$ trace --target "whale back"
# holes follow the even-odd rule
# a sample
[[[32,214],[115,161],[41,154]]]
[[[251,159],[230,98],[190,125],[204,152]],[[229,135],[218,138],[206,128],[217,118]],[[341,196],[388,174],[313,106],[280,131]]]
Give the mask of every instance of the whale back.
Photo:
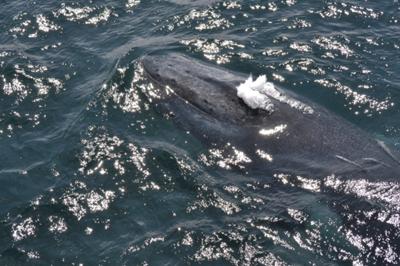
[[[142,59],[143,70],[155,86],[170,88],[174,93],[165,95],[158,103],[163,112],[173,112],[175,122],[206,143],[221,145],[231,143],[245,152],[253,161],[252,168],[262,171],[281,172],[313,176],[344,175],[353,178],[399,177],[400,166],[396,158],[398,155],[379,144],[367,133],[323,107],[289,91],[280,88],[280,92],[311,107],[315,112],[306,113],[280,101],[272,99],[277,109],[271,113],[257,109],[251,109],[237,95],[236,87],[247,79],[244,74],[231,71],[177,54],[147,56]],[[261,150],[271,154],[273,160],[266,162],[256,153]]]

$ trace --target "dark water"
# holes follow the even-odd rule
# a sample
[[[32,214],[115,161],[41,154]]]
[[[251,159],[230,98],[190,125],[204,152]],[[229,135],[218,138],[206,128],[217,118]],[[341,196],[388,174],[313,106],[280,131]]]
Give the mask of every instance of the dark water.
[[[158,114],[143,92],[149,88],[137,62],[142,55],[156,51],[176,51],[244,73],[264,74],[275,83],[312,99],[400,150],[400,17],[398,1],[303,1],[299,0],[273,1],[147,1],[133,0],[63,1],[0,0],[0,265],[40,264],[95,265],[179,265],[184,264],[229,265],[392,265],[400,264],[400,183],[392,181],[344,180],[333,177],[320,180],[309,177],[252,176],[246,173],[247,162],[228,146],[208,150],[197,140]]]

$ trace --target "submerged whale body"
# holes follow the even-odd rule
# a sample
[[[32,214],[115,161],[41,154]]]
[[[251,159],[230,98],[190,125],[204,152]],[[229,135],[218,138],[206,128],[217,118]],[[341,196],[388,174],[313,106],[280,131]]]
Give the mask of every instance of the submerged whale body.
[[[180,54],[172,53],[164,55],[147,55],[141,61],[144,71],[151,83],[162,90],[162,95],[154,102],[158,109],[173,117],[175,122],[198,138],[211,145],[223,145],[229,142],[252,159],[251,169],[271,173],[281,173],[319,177],[333,175],[345,178],[397,178],[400,174],[400,166],[397,155],[381,142],[377,141],[365,132],[321,106],[282,88],[278,88],[279,94],[290,101],[283,101],[278,97],[269,97],[275,111],[271,112],[261,109],[251,109],[237,94],[237,87],[247,79],[245,74],[233,72]],[[312,112],[305,112],[300,108],[295,108],[297,102]]]

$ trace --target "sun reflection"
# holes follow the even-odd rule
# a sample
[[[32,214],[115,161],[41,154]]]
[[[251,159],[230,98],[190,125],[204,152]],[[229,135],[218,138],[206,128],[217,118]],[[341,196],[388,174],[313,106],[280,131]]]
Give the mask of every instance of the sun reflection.
[[[227,169],[232,169],[232,167],[237,167],[240,169],[244,169],[246,164],[253,162],[244,152],[239,150],[235,147],[228,143],[225,147],[218,149],[217,148],[209,149],[208,155],[202,153],[199,157],[199,161],[200,161],[209,166],[216,165],[222,168]]]
[[[261,129],[259,132],[260,135],[267,136],[279,135],[279,134],[284,132],[287,127],[287,124],[281,124],[272,128],[266,129]]]

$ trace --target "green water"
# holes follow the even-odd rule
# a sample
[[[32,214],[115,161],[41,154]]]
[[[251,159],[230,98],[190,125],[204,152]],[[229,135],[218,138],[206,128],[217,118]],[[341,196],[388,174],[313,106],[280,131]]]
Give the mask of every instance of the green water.
[[[232,70],[255,75],[266,74],[269,80],[316,102],[399,150],[400,27],[399,4],[395,1],[236,1],[123,1],[3,1],[0,5],[0,265],[196,265],[396,265],[400,263],[400,215],[400,183],[393,181],[380,181],[328,179],[322,181],[307,177],[297,180],[246,174],[247,163],[233,160],[229,146],[209,148],[157,112],[143,91],[150,90],[137,62],[147,53],[175,51]]]

